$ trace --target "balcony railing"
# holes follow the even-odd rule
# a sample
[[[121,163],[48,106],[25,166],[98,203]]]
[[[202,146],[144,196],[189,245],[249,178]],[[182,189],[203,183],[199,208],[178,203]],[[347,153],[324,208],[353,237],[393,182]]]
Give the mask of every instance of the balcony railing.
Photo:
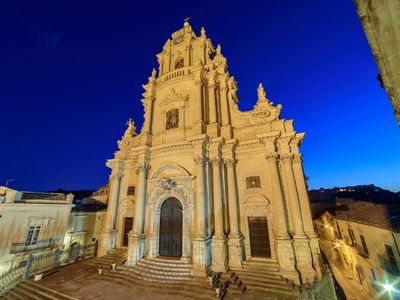
[[[158,82],[164,82],[174,78],[183,76],[191,74],[190,73],[190,68],[188,67],[183,67],[170,72],[161,76],[158,80]]]
[[[26,245],[25,243],[13,243],[10,250],[10,254],[20,253],[25,252],[42,249],[49,248],[53,240],[51,239],[47,239],[49,240],[41,240],[36,242],[38,243]]]

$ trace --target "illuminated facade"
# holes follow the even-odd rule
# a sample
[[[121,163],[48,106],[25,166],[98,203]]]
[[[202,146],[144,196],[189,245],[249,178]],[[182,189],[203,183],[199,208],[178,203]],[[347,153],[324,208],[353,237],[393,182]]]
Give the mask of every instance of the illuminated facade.
[[[133,121],[129,119],[127,131],[118,143],[119,149],[106,165],[111,169],[108,209],[98,255],[103,255],[114,248],[127,247],[127,265],[134,265],[143,257],[174,256],[192,264],[193,275],[206,274],[210,269],[223,272],[231,268],[241,268],[244,260],[253,260],[257,259],[278,262],[280,275],[297,283],[314,281],[320,274],[318,241],[313,226],[299,148],[305,134],[294,132],[293,121],[280,119],[281,105],[275,105],[267,98],[262,84],[257,88],[258,98],[252,110],[243,112],[238,109],[237,83],[227,70],[227,60],[223,55],[220,46],[214,47],[203,28],[198,37],[186,21],[183,28],[173,33],[157,56],[159,65],[158,71],[154,70],[145,85],[142,102],[145,112],[145,118],[142,130],[138,134]]]

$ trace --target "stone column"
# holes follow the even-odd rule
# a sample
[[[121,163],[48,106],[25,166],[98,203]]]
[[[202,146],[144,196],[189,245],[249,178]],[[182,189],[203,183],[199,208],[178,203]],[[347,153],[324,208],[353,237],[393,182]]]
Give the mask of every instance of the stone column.
[[[147,175],[150,165],[146,163],[142,163],[137,166],[138,178],[137,194],[135,210],[134,226],[132,231],[128,234],[129,238],[128,251],[128,259],[126,265],[132,266],[136,264],[145,254],[145,241],[146,237],[144,233],[144,223],[146,211],[145,212],[146,206],[147,180]]]
[[[313,265],[311,250],[309,240],[304,233],[303,228],[303,220],[301,212],[300,204],[297,192],[297,188],[292,167],[293,153],[287,153],[282,155],[281,154],[281,159],[284,171],[284,175],[286,179],[287,191],[289,198],[293,228],[294,233],[293,238],[294,239],[293,244],[295,250],[296,262],[296,266],[300,273],[301,278],[303,283],[314,281],[316,274]]]
[[[213,175],[213,192],[214,214],[215,230],[214,235],[212,239],[212,267],[213,271],[218,272],[225,272],[229,269],[228,265],[227,246],[227,241],[226,237],[224,233],[224,215],[223,210],[222,187],[223,187],[221,177],[222,179],[221,168],[223,164],[222,159],[218,158],[212,159]]]
[[[229,266],[235,268],[243,268],[243,256],[244,250],[243,237],[240,230],[239,215],[239,208],[237,188],[236,179],[236,165],[237,161],[233,158],[225,159],[227,168],[227,179],[228,195],[229,217],[230,229],[228,245],[229,247]]]
[[[117,232],[116,228],[118,212],[120,189],[121,184],[121,180],[123,173],[119,171],[114,171],[114,174],[110,178],[111,185],[110,188],[110,195],[104,228],[102,231],[102,235],[100,245],[99,244],[98,256],[102,256],[107,254],[107,252],[116,247]]]
[[[293,170],[296,184],[298,192],[300,205],[303,219],[304,230],[308,237],[316,237],[314,229],[310,207],[310,203],[309,203],[307,190],[306,188],[304,174],[302,164],[302,158],[300,153],[294,154],[293,161]]]
[[[274,204],[276,213],[275,217],[277,226],[277,239],[289,239],[287,224],[287,218],[285,210],[285,206],[284,202],[282,186],[278,167],[277,162],[278,154],[275,152],[266,154],[266,158],[268,162],[269,171],[271,178],[272,187],[274,200]]]
[[[307,245],[310,249],[314,268],[319,278],[322,276],[321,261],[320,251],[318,238],[314,230],[309,200],[307,191],[302,163],[301,153],[295,153],[292,164],[295,179],[299,197],[300,199],[300,204],[303,220],[303,224],[305,233],[309,239],[309,245]],[[315,273],[313,269],[307,268],[307,274],[305,280],[308,280],[309,282],[313,282],[315,277]],[[308,263],[306,261],[304,264]],[[303,266],[303,270],[305,269]]]
[[[292,162],[293,154],[288,153],[280,156],[283,168],[284,174],[287,184],[287,194],[289,199],[288,203],[290,208],[294,234],[294,238],[306,238],[303,229],[303,223],[297,189],[292,168]]]
[[[152,132],[152,115],[154,98],[153,97],[149,97],[151,98],[146,99],[147,107],[146,107],[144,128],[144,133],[149,134],[153,133]]]
[[[229,115],[229,106],[227,94],[228,90],[226,81],[222,81],[220,84],[221,101],[222,121],[222,126],[225,126],[230,124]]]
[[[197,100],[195,104],[196,108],[194,120],[195,121],[193,125],[195,129],[194,135],[195,134],[202,134],[203,132],[204,115],[203,106],[203,83],[201,79],[199,77],[199,79],[195,81],[196,89],[196,96]]]
[[[265,155],[268,162],[269,171],[272,186],[275,211],[275,221],[277,225],[276,250],[277,256],[279,262],[280,268],[279,272],[283,277],[288,278],[298,284],[299,282],[299,275],[295,268],[295,255],[293,245],[288,233],[288,225],[287,227],[288,216],[286,213],[284,196],[281,177],[278,165],[278,155],[276,152],[272,152]]]
[[[207,163],[207,158],[201,155],[194,158],[196,166],[196,195],[195,208],[196,212],[195,235],[193,239],[193,265],[192,274],[195,275],[202,276],[206,275],[208,270],[207,267],[209,264],[209,254],[207,250],[209,248],[207,244],[209,244],[208,238],[206,235],[206,197],[206,190],[205,186],[206,180],[206,176],[205,167]]]
[[[213,79],[209,84],[209,102],[210,124],[213,124],[217,122],[217,110],[215,92],[215,83]]]

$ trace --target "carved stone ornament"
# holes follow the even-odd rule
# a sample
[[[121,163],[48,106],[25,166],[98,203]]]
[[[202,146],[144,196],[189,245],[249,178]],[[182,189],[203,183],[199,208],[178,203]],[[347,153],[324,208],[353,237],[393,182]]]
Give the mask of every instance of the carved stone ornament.
[[[188,94],[186,90],[180,90],[178,91],[173,88],[172,87],[170,91],[167,95],[160,103],[160,107],[164,107],[172,103],[177,103],[178,106],[180,106],[184,105],[189,98]]]
[[[260,83],[257,90],[258,96],[258,100],[256,105],[254,106],[253,111],[253,118],[257,121],[266,121],[275,120],[279,118],[280,111],[281,109],[281,105],[277,105],[276,107],[273,106],[273,102],[269,101],[266,96],[266,93],[261,83]]]
[[[118,141],[118,147],[120,150],[124,150],[132,147],[133,145],[133,138],[138,135],[136,131],[136,127],[134,122],[131,118],[127,121],[126,125],[128,126],[121,140]]]
[[[137,167],[137,173],[142,172],[144,172],[146,174],[149,169],[150,169],[150,165],[146,163],[142,163],[144,164],[138,164]]]
[[[161,187],[165,190],[170,190],[174,189],[177,185],[176,181],[170,178],[164,178],[166,179],[161,179],[160,184]]]
[[[179,127],[179,109],[170,109],[166,114],[166,130],[177,128]]]

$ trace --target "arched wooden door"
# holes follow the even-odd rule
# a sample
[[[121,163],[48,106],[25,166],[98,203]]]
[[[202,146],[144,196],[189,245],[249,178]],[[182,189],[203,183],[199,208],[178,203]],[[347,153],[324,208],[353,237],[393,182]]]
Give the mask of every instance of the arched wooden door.
[[[167,198],[161,206],[160,221],[159,251],[159,255],[161,256],[182,257],[182,207],[179,201],[175,198]]]

